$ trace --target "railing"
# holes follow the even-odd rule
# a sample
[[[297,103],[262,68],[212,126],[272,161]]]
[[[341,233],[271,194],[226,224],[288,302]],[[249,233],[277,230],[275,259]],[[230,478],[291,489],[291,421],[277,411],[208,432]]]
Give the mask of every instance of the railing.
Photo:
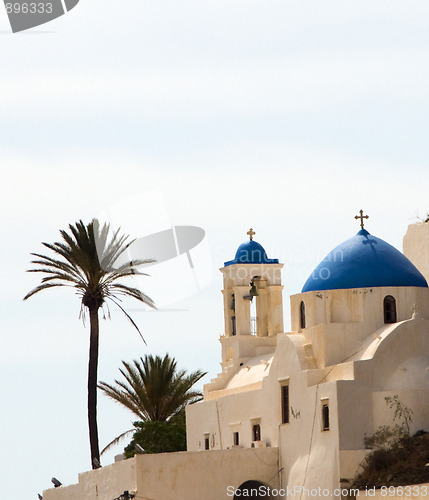
[[[250,320],[250,331],[251,335],[257,335],[257,317],[251,317]]]
[[[251,317],[250,320],[250,334],[256,336],[257,336],[257,317]],[[232,328],[231,331],[231,335],[234,336],[236,335],[236,316],[231,316],[231,324]]]

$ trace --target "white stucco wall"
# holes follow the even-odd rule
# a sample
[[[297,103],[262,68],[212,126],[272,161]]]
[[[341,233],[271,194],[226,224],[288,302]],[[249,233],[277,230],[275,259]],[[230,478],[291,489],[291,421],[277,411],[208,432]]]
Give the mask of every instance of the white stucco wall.
[[[416,266],[429,283],[429,254],[428,250],[429,246],[429,223],[417,223],[409,225],[403,240],[403,251],[406,257]]]
[[[311,344],[317,365],[322,368],[342,362],[357,351],[367,337],[384,326],[383,300],[388,294],[396,299],[397,317],[398,322],[412,318],[413,306],[417,306],[421,316],[429,319],[429,288],[411,287],[377,287],[367,289],[332,290],[303,293],[291,296],[292,332],[302,332]],[[306,304],[306,328],[300,329],[299,318],[301,300]]]
[[[138,498],[158,500],[219,500],[233,498],[228,493],[228,486],[235,489],[247,480],[256,480],[275,488],[279,487],[278,449],[274,448],[265,449],[234,449],[225,451],[168,453],[152,455],[137,455],[133,458],[79,475],[79,484],[47,490],[43,492],[43,500],[113,500],[127,490]]]
[[[69,486],[63,486],[43,491],[43,500],[96,500],[112,500],[117,497],[126,490],[137,490],[137,481],[136,460],[131,459],[119,462],[97,469],[79,474],[79,480],[78,484]]]

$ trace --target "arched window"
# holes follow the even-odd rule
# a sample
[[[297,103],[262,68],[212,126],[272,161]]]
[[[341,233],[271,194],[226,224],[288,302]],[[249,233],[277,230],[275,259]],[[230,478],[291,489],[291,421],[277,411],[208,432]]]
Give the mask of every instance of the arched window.
[[[302,329],[306,328],[306,318],[305,309],[305,305],[304,301],[301,301],[300,308],[300,328]]]
[[[388,324],[397,322],[396,301],[394,297],[390,295],[389,295],[384,298],[383,306],[384,312],[384,323]]]

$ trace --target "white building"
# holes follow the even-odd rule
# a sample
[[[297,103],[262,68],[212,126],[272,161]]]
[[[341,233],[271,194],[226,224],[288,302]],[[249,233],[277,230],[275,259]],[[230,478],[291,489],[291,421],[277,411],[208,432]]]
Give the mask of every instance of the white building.
[[[366,453],[363,444],[364,434],[371,435],[380,425],[392,423],[392,412],[385,404],[385,396],[397,394],[402,402],[413,410],[413,431],[429,428],[429,318],[429,288],[424,275],[429,278],[429,224],[411,225],[404,241],[405,252],[419,266],[422,273],[398,250],[364,230],[361,212],[361,231],[335,248],[311,274],[300,293],[291,297],[292,332],[284,332],[281,275],[282,265],[275,259],[269,259],[263,247],[253,239],[254,231],[249,231],[250,240],[239,246],[234,259],[226,262],[223,268],[225,333],[220,339],[222,350],[222,372],[204,388],[204,401],[187,407],[188,452],[141,456],[81,475],[78,485],[45,491],[44,500],[92,499],[111,500],[125,490],[138,492],[137,497],[161,500],[215,500],[250,496],[243,484],[256,491],[258,485],[278,489],[289,487],[289,498],[334,498],[336,489],[352,478]],[[268,498],[266,488],[260,495],[251,498]]]
[[[225,333],[220,339],[222,347],[222,373],[204,388],[204,402],[187,407],[188,451],[237,447],[279,447],[280,484],[334,491],[343,479],[352,479],[365,454],[363,437],[374,433],[378,426],[391,423],[392,411],[385,404],[385,396],[398,394],[401,401],[414,410],[413,430],[429,428],[429,320],[429,289],[425,278],[403,254],[384,241],[362,229],[353,237],[336,247],[317,267],[304,285],[301,293],[291,297],[292,332],[283,333],[281,266],[276,259],[268,259],[264,248],[252,239],[240,246],[234,259],[223,266]],[[410,236],[410,253],[428,255],[428,225],[415,225],[420,236],[425,229],[426,246],[416,246]],[[252,325],[252,308],[255,304],[256,328]]]

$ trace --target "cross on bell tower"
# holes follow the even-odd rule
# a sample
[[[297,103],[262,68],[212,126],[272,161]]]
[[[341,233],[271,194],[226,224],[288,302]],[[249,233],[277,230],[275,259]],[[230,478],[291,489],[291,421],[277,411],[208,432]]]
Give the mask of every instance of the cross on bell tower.
[[[367,215],[363,215],[363,210],[361,209],[359,213],[361,214],[355,216],[356,221],[358,219],[360,219],[361,222],[360,223],[362,229],[364,228],[364,224],[363,220],[365,219],[369,219],[369,216]]]

